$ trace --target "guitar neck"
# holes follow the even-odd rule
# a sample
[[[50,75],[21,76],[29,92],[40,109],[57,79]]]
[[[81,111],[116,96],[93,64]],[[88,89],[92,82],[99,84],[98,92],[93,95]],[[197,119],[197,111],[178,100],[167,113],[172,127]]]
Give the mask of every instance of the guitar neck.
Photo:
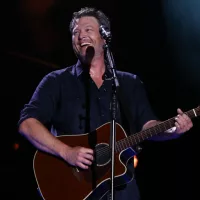
[[[120,152],[125,149],[138,144],[144,141],[145,140],[150,138],[160,133],[164,132],[169,129],[175,126],[175,117],[173,117],[156,125],[152,127],[139,132],[125,138],[116,142],[116,151]],[[200,108],[199,106],[184,113],[191,119],[200,115]]]

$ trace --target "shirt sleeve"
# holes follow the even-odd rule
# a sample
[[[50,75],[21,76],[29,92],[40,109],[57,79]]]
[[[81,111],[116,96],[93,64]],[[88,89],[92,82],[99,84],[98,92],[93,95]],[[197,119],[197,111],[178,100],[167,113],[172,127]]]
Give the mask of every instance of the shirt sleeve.
[[[18,122],[19,126],[25,119],[30,118],[35,118],[45,125],[47,125],[51,120],[56,107],[59,93],[59,86],[58,81],[53,73],[49,73],[43,78],[36,88],[29,102],[30,103],[25,104],[23,109],[21,110],[20,114],[20,118]]]
[[[139,130],[141,130],[144,124],[151,120],[159,120],[153,111],[148,98],[147,93],[145,89],[144,84],[137,75],[136,77],[136,82],[134,96],[136,97],[134,97],[136,101],[135,100],[137,107],[136,105],[137,117],[138,126]]]

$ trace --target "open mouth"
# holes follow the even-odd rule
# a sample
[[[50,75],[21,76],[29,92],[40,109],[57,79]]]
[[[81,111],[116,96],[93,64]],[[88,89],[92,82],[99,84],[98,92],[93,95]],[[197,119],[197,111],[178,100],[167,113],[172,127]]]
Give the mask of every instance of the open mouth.
[[[81,43],[80,46],[83,47],[87,46],[91,46],[91,43],[85,42],[83,43]]]

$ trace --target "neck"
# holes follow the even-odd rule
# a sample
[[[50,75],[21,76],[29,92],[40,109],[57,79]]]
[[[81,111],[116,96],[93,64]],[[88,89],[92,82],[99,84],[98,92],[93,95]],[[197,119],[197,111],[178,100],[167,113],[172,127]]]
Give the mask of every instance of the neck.
[[[90,68],[89,73],[91,77],[98,78],[102,77],[105,71],[105,64],[104,59],[103,57],[97,58],[94,57],[92,60],[91,65],[90,63]]]

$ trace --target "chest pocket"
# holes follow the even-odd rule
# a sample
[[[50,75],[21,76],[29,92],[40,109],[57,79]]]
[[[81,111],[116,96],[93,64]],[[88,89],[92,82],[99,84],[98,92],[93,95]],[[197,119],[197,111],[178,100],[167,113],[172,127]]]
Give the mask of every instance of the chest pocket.
[[[56,119],[55,118],[54,121],[55,126],[61,130],[62,132],[73,133],[73,134],[77,133],[84,132],[83,119],[85,115],[85,110],[84,105],[85,97],[83,89],[80,83],[76,80],[71,80],[73,81],[67,81],[71,83],[70,85],[64,84],[61,86],[60,91],[60,96],[59,100],[57,104],[56,115],[55,113]]]

